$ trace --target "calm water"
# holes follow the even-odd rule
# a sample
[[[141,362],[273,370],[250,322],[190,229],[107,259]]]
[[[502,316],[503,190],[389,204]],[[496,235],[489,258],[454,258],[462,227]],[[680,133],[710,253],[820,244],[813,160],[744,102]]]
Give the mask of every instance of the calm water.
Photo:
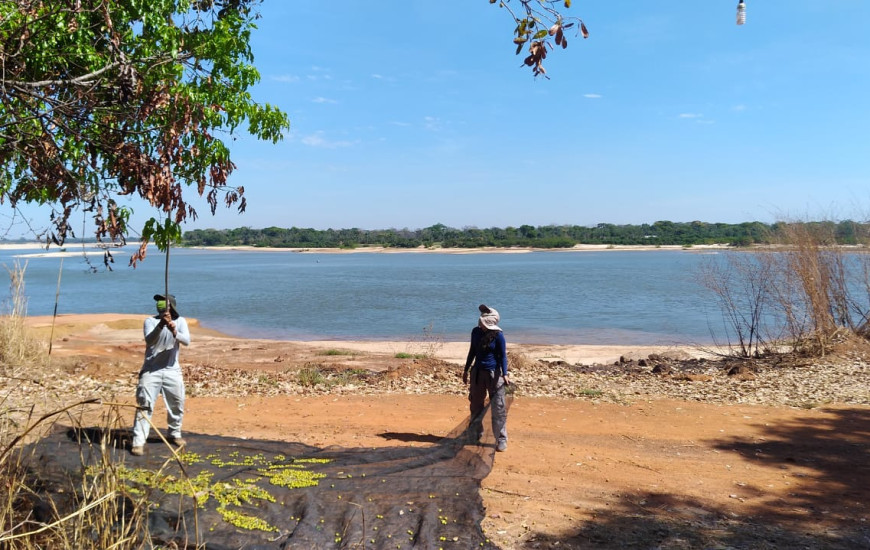
[[[498,308],[509,341],[532,343],[642,344],[709,343],[722,328],[722,317],[711,295],[696,282],[699,265],[710,255],[681,251],[536,252],[520,254],[472,254],[370,253],[332,254],[172,249],[170,256],[170,292],[177,295],[181,314],[199,319],[204,326],[239,336],[276,339],[422,339],[428,333],[447,340],[464,340],[476,321],[479,302]],[[127,268],[129,251],[117,251],[114,272],[90,272],[80,253],[64,255],[57,313],[103,312],[152,314],[152,295],[163,291],[164,256],[154,249],[137,269]],[[44,250],[16,251],[0,250],[0,263],[10,268],[17,258],[20,263],[27,262],[25,278],[29,315],[52,315],[62,255],[38,256]],[[95,266],[102,267],[99,251],[90,256]],[[9,303],[8,282],[3,285],[3,299]]]

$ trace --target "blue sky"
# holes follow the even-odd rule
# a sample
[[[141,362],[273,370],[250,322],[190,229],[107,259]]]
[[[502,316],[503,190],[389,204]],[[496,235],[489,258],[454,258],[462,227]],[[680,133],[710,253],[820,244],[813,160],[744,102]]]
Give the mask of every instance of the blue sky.
[[[545,65],[551,79],[535,78],[514,53],[512,21],[505,10],[484,0],[380,1],[265,0],[251,46],[263,81],[252,91],[256,100],[273,104],[288,112],[293,127],[278,146],[243,137],[231,145],[237,167],[232,183],[246,187],[248,212],[221,211],[213,218],[199,201],[201,218],[184,229],[215,227],[420,228],[439,223],[454,227],[496,227],[557,224],[641,224],[660,220],[740,223],[753,220],[870,218],[870,3],[866,0],[747,0],[747,25],[735,25],[736,0],[575,2],[565,14],[583,19],[592,35],[586,41],[570,31],[568,50],[552,52]],[[138,206],[137,219],[151,213]]]

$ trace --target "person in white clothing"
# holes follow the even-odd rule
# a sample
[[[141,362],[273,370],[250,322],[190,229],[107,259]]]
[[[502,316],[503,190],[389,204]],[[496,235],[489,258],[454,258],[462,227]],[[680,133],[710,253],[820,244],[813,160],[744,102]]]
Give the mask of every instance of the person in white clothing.
[[[178,360],[180,345],[190,345],[190,336],[187,321],[178,314],[176,300],[173,295],[164,296],[159,294],[153,297],[156,302],[158,314],[146,319],[144,323],[144,336],[146,344],[145,358],[140,371],[136,394],[138,408],[134,422],[131,454],[142,457],[150,428],[150,419],[153,413],[155,403],[159,395],[163,395],[167,411],[168,436],[169,442],[179,446],[185,445],[181,431],[185,397],[184,383],[181,368]]]

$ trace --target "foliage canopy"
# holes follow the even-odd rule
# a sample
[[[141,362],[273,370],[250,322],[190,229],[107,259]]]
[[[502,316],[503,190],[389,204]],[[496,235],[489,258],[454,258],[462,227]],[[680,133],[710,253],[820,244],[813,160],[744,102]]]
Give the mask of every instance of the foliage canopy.
[[[70,218],[78,210],[91,214],[97,240],[125,243],[131,211],[118,203],[118,196],[137,194],[163,215],[162,223],[151,217],[142,231],[141,248],[130,262],[144,259],[147,242],[153,240],[162,247],[181,238],[180,223],[198,216],[184,191],[190,187],[206,199],[213,213],[219,203],[245,210],[244,189],[230,186],[227,180],[235,168],[226,141],[243,129],[260,139],[278,142],[289,127],[288,116],[273,106],[255,102],[248,89],[260,80],[248,42],[255,25],[257,0],[83,0],[66,1],[16,0],[0,2],[0,92],[0,200],[14,206],[20,202],[52,205],[52,228],[47,239],[59,245],[74,234]]]
[[[727,244],[733,246],[745,246],[788,242],[787,236],[794,227],[805,227],[819,234],[829,235],[830,242],[825,244],[866,245],[870,234],[870,224],[845,220],[840,222],[809,222],[802,224],[747,222],[737,224],[719,223],[658,221],[652,224],[620,225],[603,223],[592,226],[562,225],[479,228],[475,227],[453,228],[440,224],[421,229],[388,229],[366,230],[356,228],[320,230],[294,227],[289,228],[269,227],[261,229],[246,227],[225,230],[199,229],[185,232],[183,244],[187,246],[249,246],[295,248],[354,248],[372,246],[399,248],[438,247],[455,248],[504,247],[568,248],[581,244],[624,246],[622,245],[645,245],[650,246]]]

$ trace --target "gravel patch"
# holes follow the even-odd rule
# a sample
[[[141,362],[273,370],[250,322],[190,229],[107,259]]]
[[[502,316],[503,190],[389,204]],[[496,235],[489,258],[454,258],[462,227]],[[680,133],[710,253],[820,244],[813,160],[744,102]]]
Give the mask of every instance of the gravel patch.
[[[870,405],[870,362],[862,353],[843,357],[823,359],[796,359],[780,356],[766,360],[704,359],[677,360],[656,356],[645,359],[627,359],[611,365],[573,365],[560,361],[528,361],[521,357],[511,357],[511,393],[516,397],[576,399],[623,404],[652,399],[671,399],[723,404],[746,404],[811,408],[829,404]],[[320,368],[307,364],[303,367],[289,366],[280,372],[220,368],[213,365],[193,364],[184,366],[187,397],[229,397],[295,395],[465,394],[466,390],[460,379],[461,366],[435,359],[409,359],[407,364],[377,372],[361,369]],[[131,402],[135,391],[135,376],[107,380],[49,369],[37,374],[4,377],[0,386],[4,398],[3,407],[7,413],[29,414],[34,404],[47,403],[55,405],[96,398],[109,402]]]

